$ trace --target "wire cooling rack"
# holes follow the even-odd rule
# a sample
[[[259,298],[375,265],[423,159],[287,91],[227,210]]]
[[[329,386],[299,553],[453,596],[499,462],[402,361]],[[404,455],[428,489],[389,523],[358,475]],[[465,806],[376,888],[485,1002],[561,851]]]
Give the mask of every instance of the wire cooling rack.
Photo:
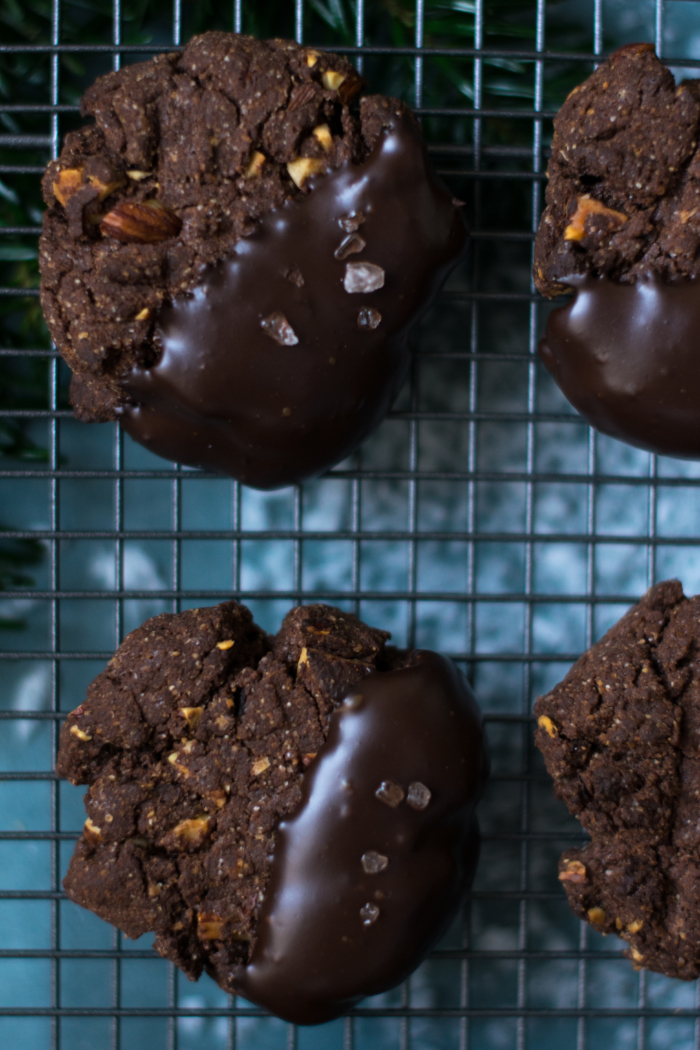
[[[368,63],[404,53],[413,71],[410,100],[424,118],[438,166],[469,209],[473,233],[468,264],[449,284],[423,326],[409,384],[385,424],[360,452],[318,482],[272,494],[257,493],[220,478],[165,463],[124,439],[112,425],[81,427],[61,402],[62,364],[51,351],[3,344],[2,357],[49,359],[48,399],[44,410],[3,410],[4,418],[29,416],[31,434],[50,449],[48,465],[0,462],[0,516],[7,540],[39,540],[46,550],[34,582],[5,593],[0,612],[25,621],[23,631],[0,631],[0,720],[0,1045],[28,1050],[243,1048],[470,1050],[700,1047],[698,986],[633,971],[615,938],[605,939],[572,917],[556,879],[556,857],[581,831],[556,802],[531,743],[531,702],[654,580],[678,574],[690,593],[700,590],[699,467],[640,453],[591,432],[562,399],[534,356],[544,308],[529,282],[530,252],[541,206],[550,120],[542,94],[548,64],[568,62],[583,80],[608,42],[606,19],[623,36],[640,17],[671,65],[692,67],[700,4],[691,0],[580,0],[589,38],[583,52],[548,51],[544,0],[531,0],[534,42],[501,52],[487,46],[481,0],[476,0],[474,39],[440,51],[426,46],[424,1],[416,0],[409,47],[397,48],[364,39],[365,3],[356,0],[355,45],[338,49]],[[149,937],[133,943],[64,898],[60,881],[83,821],[81,791],[57,781],[52,771],[58,727],[125,633],[153,613],[215,602],[234,594],[251,606],[262,625],[274,630],[291,602],[332,601],[393,632],[397,643],[447,650],[469,674],[486,714],[495,768],[482,810],[483,860],[463,916],[433,955],[401,989],[363,1002],[350,1017],[314,1030],[295,1029],[222,992],[206,978],[193,986],[151,951]],[[62,46],[61,0],[54,0],[51,44],[0,45],[0,52],[42,55],[50,66],[50,94],[41,105],[10,97],[0,107],[20,129],[0,134],[0,147],[55,155],[75,107],[63,101],[61,61],[71,53],[95,64],[95,73],[181,42],[181,4],[174,2],[170,40],[143,47],[122,46],[120,0],[113,0],[113,35],[94,45]],[[447,53],[471,61],[471,102],[442,108],[423,105],[424,78]],[[530,100],[489,108],[481,103],[485,61],[525,63]],[[42,164],[2,162],[0,177],[19,187],[40,176]],[[524,146],[501,144],[484,133],[508,120],[528,130]],[[300,40],[305,25],[303,0],[295,0],[284,15]],[[45,133],[24,133],[23,115],[45,113]],[[452,121],[467,129],[461,145],[443,131]],[[34,227],[6,228],[5,237],[36,235]],[[236,0],[230,28],[247,30]],[[507,201],[520,201],[520,222],[511,223]]]

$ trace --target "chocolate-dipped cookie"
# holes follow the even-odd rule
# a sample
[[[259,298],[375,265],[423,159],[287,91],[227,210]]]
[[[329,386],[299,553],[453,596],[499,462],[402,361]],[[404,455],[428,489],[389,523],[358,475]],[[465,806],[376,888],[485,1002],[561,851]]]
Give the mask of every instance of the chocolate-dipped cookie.
[[[677,86],[670,71],[659,62],[651,44],[634,44],[618,50],[569,96],[557,116],[548,173],[547,202],[535,244],[534,279],[539,290],[550,298],[574,290],[573,300],[550,314],[538,353],[566,396],[588,422],[605,433],[652,452],[686,458],[700,458],[700,247],[700,81],[687,81]]]
[[[467,228],[455,201],[432,171],[415,117],[402,102],[379,96],[359,97],[363,82],[347,60],[290,42],[214,32],[195,37],[184,49],[101,77],[83,98],[82,113],[96,123],[68,135],[60,158],[49,166],[43,183],[47,209],[41,243],[42,303],[51,334],[73,372],[71,398],[77,417],[87,421],[118,419],[134,438],[166,458],[223,472],[257,487],[271,488],[313,477],[351,453],[384,416],[405,377],[409,359],[407,335],[465,249]]]
[[[386,648],[387,633],[366,626],[350,614],[320,604],[291,611],[274,639],[264,636],[245,608],[232,601],[210,608],[156,617],[129,635],[62,729],[57,770],[73,783],[88,783],[86,822],[63,885],[69,897],[134,937],[154,930],[156,949],[195,980],[205,969],[221,986],[300,1024],[320,1023],[342,1014],[361,998],[393,987],[416,967],[452,920],[473,877],[480,847],[475,808],[489,771],[479,710],[466,682],[451,662],[431,652],[401,652]]]
[[[630,944],[626,954],[638,969],[644,967],[674,977],[694,979],[700,976],[700,819],[700,595],[686,600],[679,581],[667,581],[652,588],[604,637],[579,659],[562,682],[534,705],[537,725],[535,740],[543,754],[557,793],[593,839],[584,847],[565,850],[559,864],[559,876],[574,912],[602,933],[616,933]]]

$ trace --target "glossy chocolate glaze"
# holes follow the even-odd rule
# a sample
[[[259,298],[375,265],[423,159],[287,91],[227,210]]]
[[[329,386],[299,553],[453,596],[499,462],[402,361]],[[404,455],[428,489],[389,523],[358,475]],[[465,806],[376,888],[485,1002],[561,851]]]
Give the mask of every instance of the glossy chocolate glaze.
[[[313,477],[350,454],[384,417],[404,379],[409,364],[408,330],[430,303],[447,273],[463,254],[467,238],[466,225],[449,192],[433,174],[422,139],[408,116],[397,115],[364,165],[348,164],[312,181],[312,191],[303,201],[292,201],[263,218],[255,233],[237,244],[235,254],[208,273],[193,294],[164,307],[158,324],[163,356],[152,368],[134,370],[122,383],[132,403],[122,410],[121,424],[140,443],[168,459],[218,470],[258,488],[274,488]],[[378,267],[385,273],[383,286],[364,292],[345,290],[377,283]],[[368,272],[356,267],[372,263]]]
[[[468,685],[451,662],[434,653],[421,650],[408,668],[370,675],[331,717],[330,734],[305,778],[300,809],[278,829],[272,873],[260,919],[259,934],[250,963],[234,980],[244,996],[283,1018],[301,1024],[318,1024],[343,1014],[363,997],[384,991],[407,977],[446,930],[474,876],[479,850],[479,833],[474,810],[489,770],[479,709]]]
[[[623,284],[604,278],[577,276],[563,279],[576,293],[570,303],[551,313],[538,353],[567,398],[588,422],[602,432],[652,452],[683,458],[700,459],[700,283],[689,279],[667,284],[655,275],[638,279],[635,284]]]

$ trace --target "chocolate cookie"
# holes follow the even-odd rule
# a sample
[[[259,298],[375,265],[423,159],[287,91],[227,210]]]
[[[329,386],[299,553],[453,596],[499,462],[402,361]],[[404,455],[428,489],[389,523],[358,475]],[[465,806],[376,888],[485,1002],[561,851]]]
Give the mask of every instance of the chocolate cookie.
[[[350,614],[320,604],[291,610],[275,638],[266,638],[245,608],[232,601],[211,608],[155,617],[129,635],[62,728],[57,771],[72,782],[90,784],[85,800],[88,817],[63,885],[69,897],[134,937],[154,930],[156,949],[195,980],[205,968],[221,986],[298,1023],[318,1023],[342,1014],[362,997],[385,990],[408,976],[450,923],[473,877],[480,847],[475,810],[488,770],[480,713],[466,682],[450,662],[432,652],[400,652],[384,647],[389,634],[366,626]]]
[[[180,54],[164,55],[101,77],[83,98],[82,113],[96,123],[68,135],[60,158],[49,166],[43,182],[47,205],[40,250],[43,308],[53,338],[73,371],[71,397],[77,417],[87,421],[117,419],[140,443],[168,458],[221,471],[257,487],[270,488],[312,477],[350,454],[385,415],[408,369],[407,331],[427,307],[446,274],[464,253],[467,229],[453,198],[432,172],[416,120],[404,104],[382,96],[359,97],[363,82],[347,60],[290,42],[213,32],[192,39]]]
[[[634,44],[618,50],[569,96],[557,116],[548,173],[547,202],[535,244],[534,280],[539,290],[550,298],[574,289],[574,300],[551,314],[538,353],[570,402],[597,429],[649,451],[686,458],[700,458],[700,285],[695,284],[700,272],[700,81],[686,81],[677,87],[671,72],[658,61],[651,44]]]
[[[559,873],[573,911],[603,933],[616,933],[631,944],[626,953],[638,968],[645,967],[675,977],[694,980],[700,972],[700,596],[686,600],[679,581],[667,581],[652,588],[602,639],[580,658],[560,685],[536,702],[536,742],[554,779],[555,791],[592,837],[590,845],[563,853]]]

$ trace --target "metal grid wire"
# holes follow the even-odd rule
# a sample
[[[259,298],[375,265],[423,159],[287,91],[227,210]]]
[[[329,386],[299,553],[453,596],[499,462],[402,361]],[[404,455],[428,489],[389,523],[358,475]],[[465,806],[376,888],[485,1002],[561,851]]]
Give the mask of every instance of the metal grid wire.
[[[700,591],[698,540],[681,511],[698,505],[698,467],[636,453],[595,434],[564,404],[535,360],[542,305],[529,282],[527,263],[541,208],[547,123],[542,94],[546,62],[579,61],[582,80],[603,48],[603,0],[592,0],[589,53],[546,51],[544,0],[532,0],[535,47],[498,52],[485,45],[482,0],[476,1],[474,47],[454,46],[448,53],[473,60],[473,106],[446,110],[422,108],[424,72],[443,52],[424,47],[424,1],[416,0],[414,46],[397,49],[414,60],[413,102],[420,114],[470,122],[466,147],[433,146],[441,168],[471,203],[473,231],[468,279],[449,286],[431,317],[452,312],[460,319],[462,338],[435,341],[424,331],[409,385],[375,443],[320,482],[264,499],[226,480],[169,465],[138,451],[111,426],[85,431],[59,405],[60,361],[50,351],[6,349],[1,354],[50,358],[48,409],[3,414],[30,418],[49,433],[49,465],[0,471],[1,517],[14,526],[7,538],[42,540],[48,553],[46,581],[10,594],[33,609],[32,647],[0,652],[3,682],[10,685],[37,668],[51,669],[47,704],[2,700],[0,715],[6,742],[16,726],[41,737],[36,770],[9,767],[0,774],[0,799],[41,796],[51,823],[12,822],[4,800],[0,809],[0,1045],[35,1047],[190,1047],[450,1047],[677,1047],[700,1048],[698,988],[633,971],[614,945],[572,918],[556,882],[556,856],[581,833],[555,803],[531,743],[531,704],[650,582],[675,573]],[[234,593],[272,626],[292,601],[336,601],[380,626],[393,626],[398,643],[448,647],[473,680],[485,710],[496,764],[482,815],[484,845],[481,868],[463,920],[415,978],[394,994],[364,1002],[350,1017],[312,1033],[266,1018],[263,1012],[206,987],[202,995],[151,951],[110,932],[110,945],[65,898],[60,881],[80,826],[80,793],[57,781],[51,767],[59,723],[126,632],[151,612],[222,600]],[[120,0],[113,0],[113,37],[99,45],[61,46],[61,0],[53,0],[52,45],[0,46],[0,50],[44,53],[51,68],[51,91],[45,105],[2,104],[9,113],[46,113],[47,135],[1,135],[2,147],[60,149],[62,115],[76,109],[60,103],[60,52],[108,53],[118,69],[122,54],[153,53],[154,48],[120,45]],[[532,70],[532,104],[489,109],[481,105],[484,58],[523,59]],[[482,192],[515,182],[531,185],[530,209],[518,229],[482,229]],[[171,561],[167,585],[124,574],[127,555],[150,546]],[[50,881],[8,886],[1,871],[15,850],[49,863]],[[481,146],[487,122],[506,118],[531,123],[528,147]],[[96,549],[110,552],[114,575],[100,586],[85,587],[77,567]],[[216,588],[191,580],[197,543],[227,565]],[[229,518],[215,527],[198,513],[217,486],[228,486]],[[341,49],[358,60],[398,50],[364,45],[364,4],[357,0],[355,47]],[[694,0],[655,0],[655,47],[664,55],[664,21],[674,7],[698,8]],[[252,567],[270,546],[283,553],[285,572],[275,581]],[[90,525],[89,503],[110,489],[111,521]],[[332,529],[314,513],[340,491],[344,508]],[[12,915],[37,936],[36,946],[17,948],[12,941]],[[143,508],[152,500],[170,503],[170,520],[154,524]],[[75,609],[88,604],[97,627],[71,628]],[[172,45],[181,44],[181,0],[174,0]],[[0,173],[38,177],[43,168],[9,164]],[[323,566],[340,557],[347,570],[335,585]],[[23,519],[21,507],[44,500],[47,514]],[[304,0],[294,0],[296,36],[302,40]],[[509,318],[517,339],[499,337],[499,318]],[[38,233],[32,226],[0,230],[10,236]],[[235,1],[231,28],[241,30],[241,3]],[[442,444],[461,451],[441,460]],[[92,440],[103,458],[83,452]]]

